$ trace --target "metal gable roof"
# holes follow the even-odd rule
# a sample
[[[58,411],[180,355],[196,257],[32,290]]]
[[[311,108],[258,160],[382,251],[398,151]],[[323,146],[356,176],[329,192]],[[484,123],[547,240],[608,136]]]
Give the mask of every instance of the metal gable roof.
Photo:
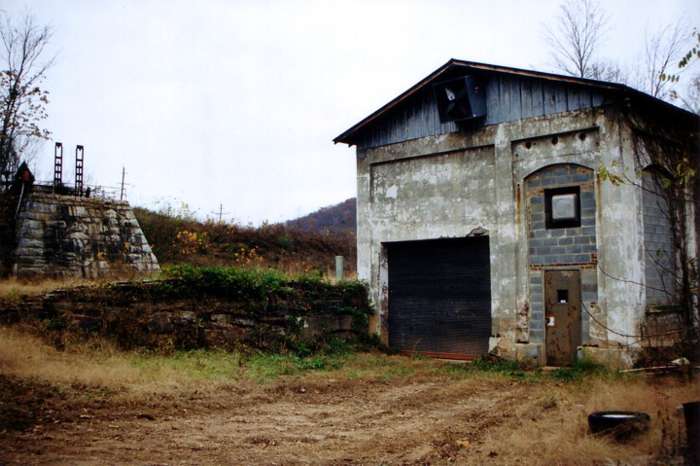
[[[410,88],[333,139],[333,143],[345,143],[353,146],[355,137],[359,132],[365,129],[388,112],[395,108],[449,71],[461,68],[468,70],[478,70],[486,72],[521,76],[605,90],[632,97],[668,110],[672,110],[697,119],[698,116],[681,108],[620,83],[611,82],[582,78],[511,67],[454,59],[451,59]]]

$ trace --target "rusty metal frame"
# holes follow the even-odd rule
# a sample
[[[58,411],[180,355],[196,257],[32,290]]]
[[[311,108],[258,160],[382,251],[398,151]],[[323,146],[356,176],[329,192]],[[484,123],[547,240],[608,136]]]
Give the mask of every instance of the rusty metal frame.
[[[83,192],[83,186],[84,164],[84,147],[81,145],[76,145],[75,154],[75,195],[82,196]]]
[[[56,142],[54,149],[54,171],[53,186],[54,192],[58,191],[62,184],[63,162],[63,146],[61,142]]]

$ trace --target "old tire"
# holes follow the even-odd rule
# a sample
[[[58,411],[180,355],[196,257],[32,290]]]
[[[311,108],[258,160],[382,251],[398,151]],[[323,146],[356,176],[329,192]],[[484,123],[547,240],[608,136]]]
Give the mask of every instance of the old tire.
[[[592,413],[588,417],[588,422],[590,430],[593,434],[608,435],[612,435],[619,440],[624,440],[634,435],[648,430],[650,422],[650,416],[642,412],[618,411],[600,411]]]

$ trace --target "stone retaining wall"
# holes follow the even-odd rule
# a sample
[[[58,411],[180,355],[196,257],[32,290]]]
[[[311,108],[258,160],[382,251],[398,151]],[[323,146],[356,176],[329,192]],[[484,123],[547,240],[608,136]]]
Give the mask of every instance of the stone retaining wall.
[[[123,349],[142,348],[161,350],[206,348],[213,347],[235,350],[254,348],[277,351],[302,347],[313,349],[331,337],[367,339],[367,319],[370,311],[364,286],[336,286],[324,283],[308,284],[300,283],[284,287],[263,297],[253,297],[232,290],[227,295],[188,289],[175,279],[149,282],[127,282],[97,287],[80,287],[52,292],[47,295],[0,300],[0,324],[27,323],[38,328],[41,334],[60,346],[68,338],[97,335],[112,339]]]

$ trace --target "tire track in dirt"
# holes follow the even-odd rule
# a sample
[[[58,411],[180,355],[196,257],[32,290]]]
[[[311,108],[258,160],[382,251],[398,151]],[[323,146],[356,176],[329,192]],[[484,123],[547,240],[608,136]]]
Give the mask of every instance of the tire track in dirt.
[[[197,385],[198,390],[179,388],[157,395],[125,390],[106,393],[103,388],[87,386],[51,386],[29,379],[17,381],[10,377],[0,377],[0,421],[19,412],[25,431],[14,431],[13,423],[0,423],[0,464],[333,464],[576,464],[639,463],[668,464],[680,450],[674,439],[681,434],[669,420],[677,416],[676,406],[684,400],[697,398],[697,385],[672,382],[659,386],[639,380],[592,379],[571,385],[545,379],[523,380],[474,372],[460,378],[461,373],[422,375],[387,380],[381,372],[373,378],[352,379],[323,372],[282,378],[272,385],[260,385],[242,379],[226,385]],[[651,432],[624,446],[588,435],[586,413],[608,407],[656,412]]]
[[[190,403],[178,398],[167,400],[161,405],[153,402],[139,408],[149,412],[149,417],[138,418],[136,406],[119,413],[98,412],[92,417],[42,432],[31,432],[17,435],[7,459],[10,463],[35,464],[104,464],[108,463],[153,464],[223,464],[244,463],[267,464],[341,464],[441,462],[464,455],[456,441],[464,438],[476,445],[487,430],[507,420],[507,406],[516,402],[522,389],[510,387],[508,382],[453,382],[321,384],[280,384],[262,392],[241,390],[220,393],[194,394]]]

